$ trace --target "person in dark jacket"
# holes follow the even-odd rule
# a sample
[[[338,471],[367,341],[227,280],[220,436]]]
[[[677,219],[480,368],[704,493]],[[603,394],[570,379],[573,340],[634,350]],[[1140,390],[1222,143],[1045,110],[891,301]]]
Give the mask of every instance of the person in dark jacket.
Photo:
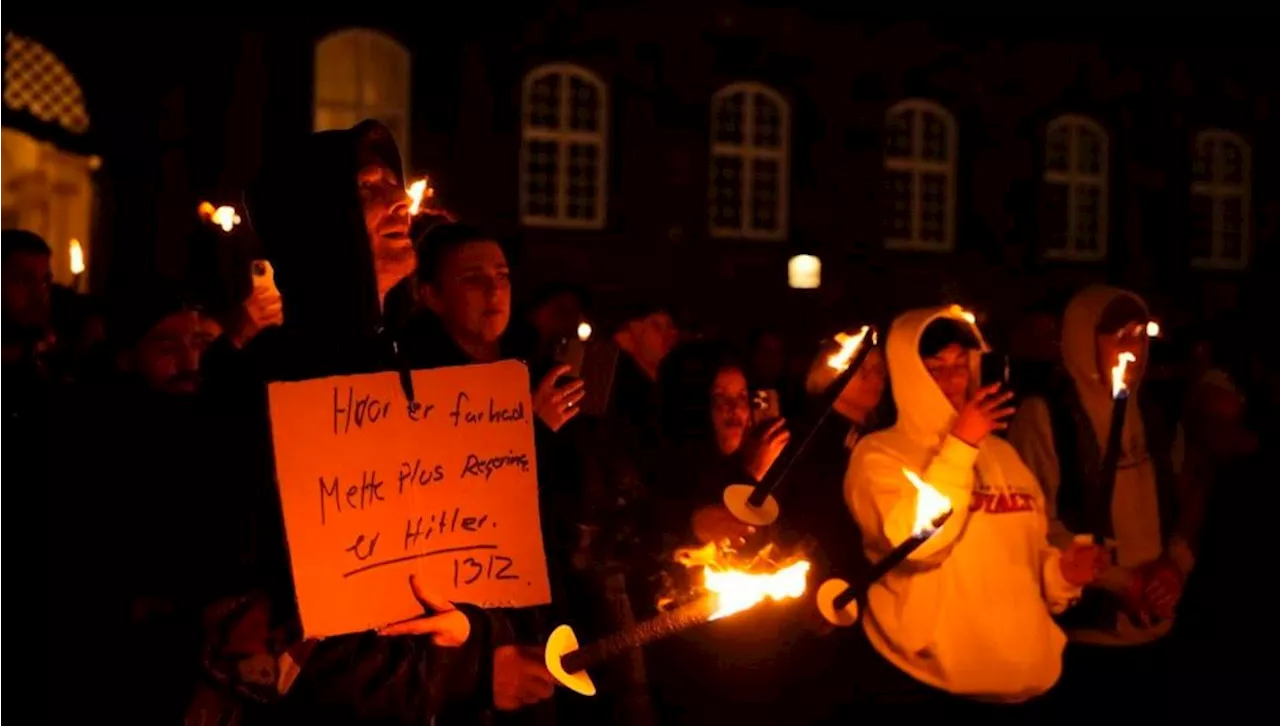
[[[301,148],[265,169],[247,195],[249,218],[274,269],[276,282],[284,301],[284,325],[259,336],[245,353],[265,380],[298,380],[324,376],[407,369],[402,352],[406,311],[397,308],[394,289],[407,282],[416,265],[399,151],[387,128],[375,122],[365,121],[349,130],[314,133]],[[465,621],[452,612],[435,614],[458,628],[449,634],[389,636],[369,632],[324,639],[309,649],[290,650],[291,659],[303,664],[282,705],[290,722],[424,724],[458,709],[472,715],[490,705],[509,710],[550,696],[554,682],[531,652],[494,642],[492,618],[476,608],[460,605]],[[446,649],[436,643],[444,640],[463,641],[458,649]],[[289,593],[289,616],[295,606]]]

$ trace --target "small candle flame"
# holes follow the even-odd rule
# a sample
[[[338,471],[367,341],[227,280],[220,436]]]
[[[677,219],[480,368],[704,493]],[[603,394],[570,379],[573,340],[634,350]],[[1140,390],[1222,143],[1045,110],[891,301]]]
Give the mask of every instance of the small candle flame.
[[[827,358],[827,365],[838,372],[843,371],[851,364],[852,359],[870,331],[870,325],[864,325],[857,334],[851,335],[841,332],[835,335],[835,341],[841,345],[841,349]]]
[[[434,189],[429,186],[429,177],[424,177],[413,182],[407,189],[407,193],[411,200],[409,211],[410,216],[417,215],[422,207],[423,200],[428,199],[434,195]]]
[[[81,275],[86,269],[83,250],[81,242],[77,238],[72,238],[69,243],[69,264],[70,272],[74,275]]]
[[[949,499],[913,472],[904,468],[903,473],[916,490],[917,495],[915,517],[912,534],[914,536],[936,529],[935,521],[952,510],[952,506]]]
[[[235,208],[229,205],[224,205],[216,207],[208,201],[203,201],[198,205],[197,212],[201,218],[221,228],[224,232],[229,233],[242,221]]]
[[[584,321],[577,326],[577,334],[581,342],[585,342],[589,340],[593,331],[592,327],[588,322]]]
[[[1137,361],[1136,356],[1130,352],[1124,351],[1119,353],[1117,365],[1111,369],[1111,386],[1113,399],[1118,398],[1123,394],[1127,394],[1129,390],[1125,381],[1125,377],[1128,365]]]
[[[1161,332],[1161,326],[1156,320],[1147,321],[1146,328],[1147,337],[1158,338]]]

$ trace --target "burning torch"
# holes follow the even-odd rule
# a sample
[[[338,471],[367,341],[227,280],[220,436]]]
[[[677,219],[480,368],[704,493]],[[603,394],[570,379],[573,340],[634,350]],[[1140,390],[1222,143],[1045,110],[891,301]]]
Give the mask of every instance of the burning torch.
[[[852,584],[838,578],[828,579],[819,587],[816,598],[819,611],[832,624],[843,627],[853,624],[859,616],[858,602],[863,599],[870,586],[882,578],[903,562],[941,529],[953,514],[951,501],[914,473],[904,468],[903,474],[916,490],[915,518],[911,535],[875,564],[860,582]]]
[[[787,448],[760,482],[754,485],[736,484],[726,487],[723,494],[723,502],[730,512],[743,523],[755,526],[768,526],[776,520],[780,512],[779,506],[772,494],[784,480],[794,462],[801,457],[831,413],[835,402],[855,375],[877,342],[877,333],[871,325],[865,325],[855,334],[838,333],[834,338],[841,348],[826,359],[828,367],[837,372],[818,407],[821,413],[801,439],[798,446]]]
[[[766,599],[778,601],[802,596],[806,587],[810,562],[800,560],[771,573],[754,573],[732,568],[724,569],[709,564],[703,568],[704,583],[707,595],[635,626],[610,635],[588,645],[580,646],[575,633],[569,625],[560,625],[552,632],[545,649],[545,663],[549,671],[562,685],[585,696],[595,695],[597,689],[586,671],[615,657],[697,626],[748,610]]]

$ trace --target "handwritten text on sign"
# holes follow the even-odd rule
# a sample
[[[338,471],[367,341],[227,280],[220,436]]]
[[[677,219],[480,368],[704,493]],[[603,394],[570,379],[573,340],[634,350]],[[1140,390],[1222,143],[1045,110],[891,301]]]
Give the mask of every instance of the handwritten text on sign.
[[[521,362],[507,362],[412,372],[416,401],[408,402],[396,372],[271,384],[269,395],[276,466],[296,592],[305,635],[317,637],[360,631],[423,614],[408,585],[412,573],[423,587],[449,599],[478,605],[521,607],[548,603],[550,594],[539,520],[533,423],[528,372]]]

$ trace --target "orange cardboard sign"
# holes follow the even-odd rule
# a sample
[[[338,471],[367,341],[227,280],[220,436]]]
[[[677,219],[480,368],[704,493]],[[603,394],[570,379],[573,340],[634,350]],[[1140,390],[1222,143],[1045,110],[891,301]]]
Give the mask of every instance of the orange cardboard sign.
[[[528,370],[521,362],[505,362],[412,372],[415,401],[408,401],[397,372],[380,373],[271,384],[269,394],[277,482],[282,504],[296,595],[305,636],[320,637],[362,631],[423,614],[408,584],[412,573],[422,587],[453,601],[488,607],[523,607],[549,603],[550,591],[540,528],[533,421]]]

